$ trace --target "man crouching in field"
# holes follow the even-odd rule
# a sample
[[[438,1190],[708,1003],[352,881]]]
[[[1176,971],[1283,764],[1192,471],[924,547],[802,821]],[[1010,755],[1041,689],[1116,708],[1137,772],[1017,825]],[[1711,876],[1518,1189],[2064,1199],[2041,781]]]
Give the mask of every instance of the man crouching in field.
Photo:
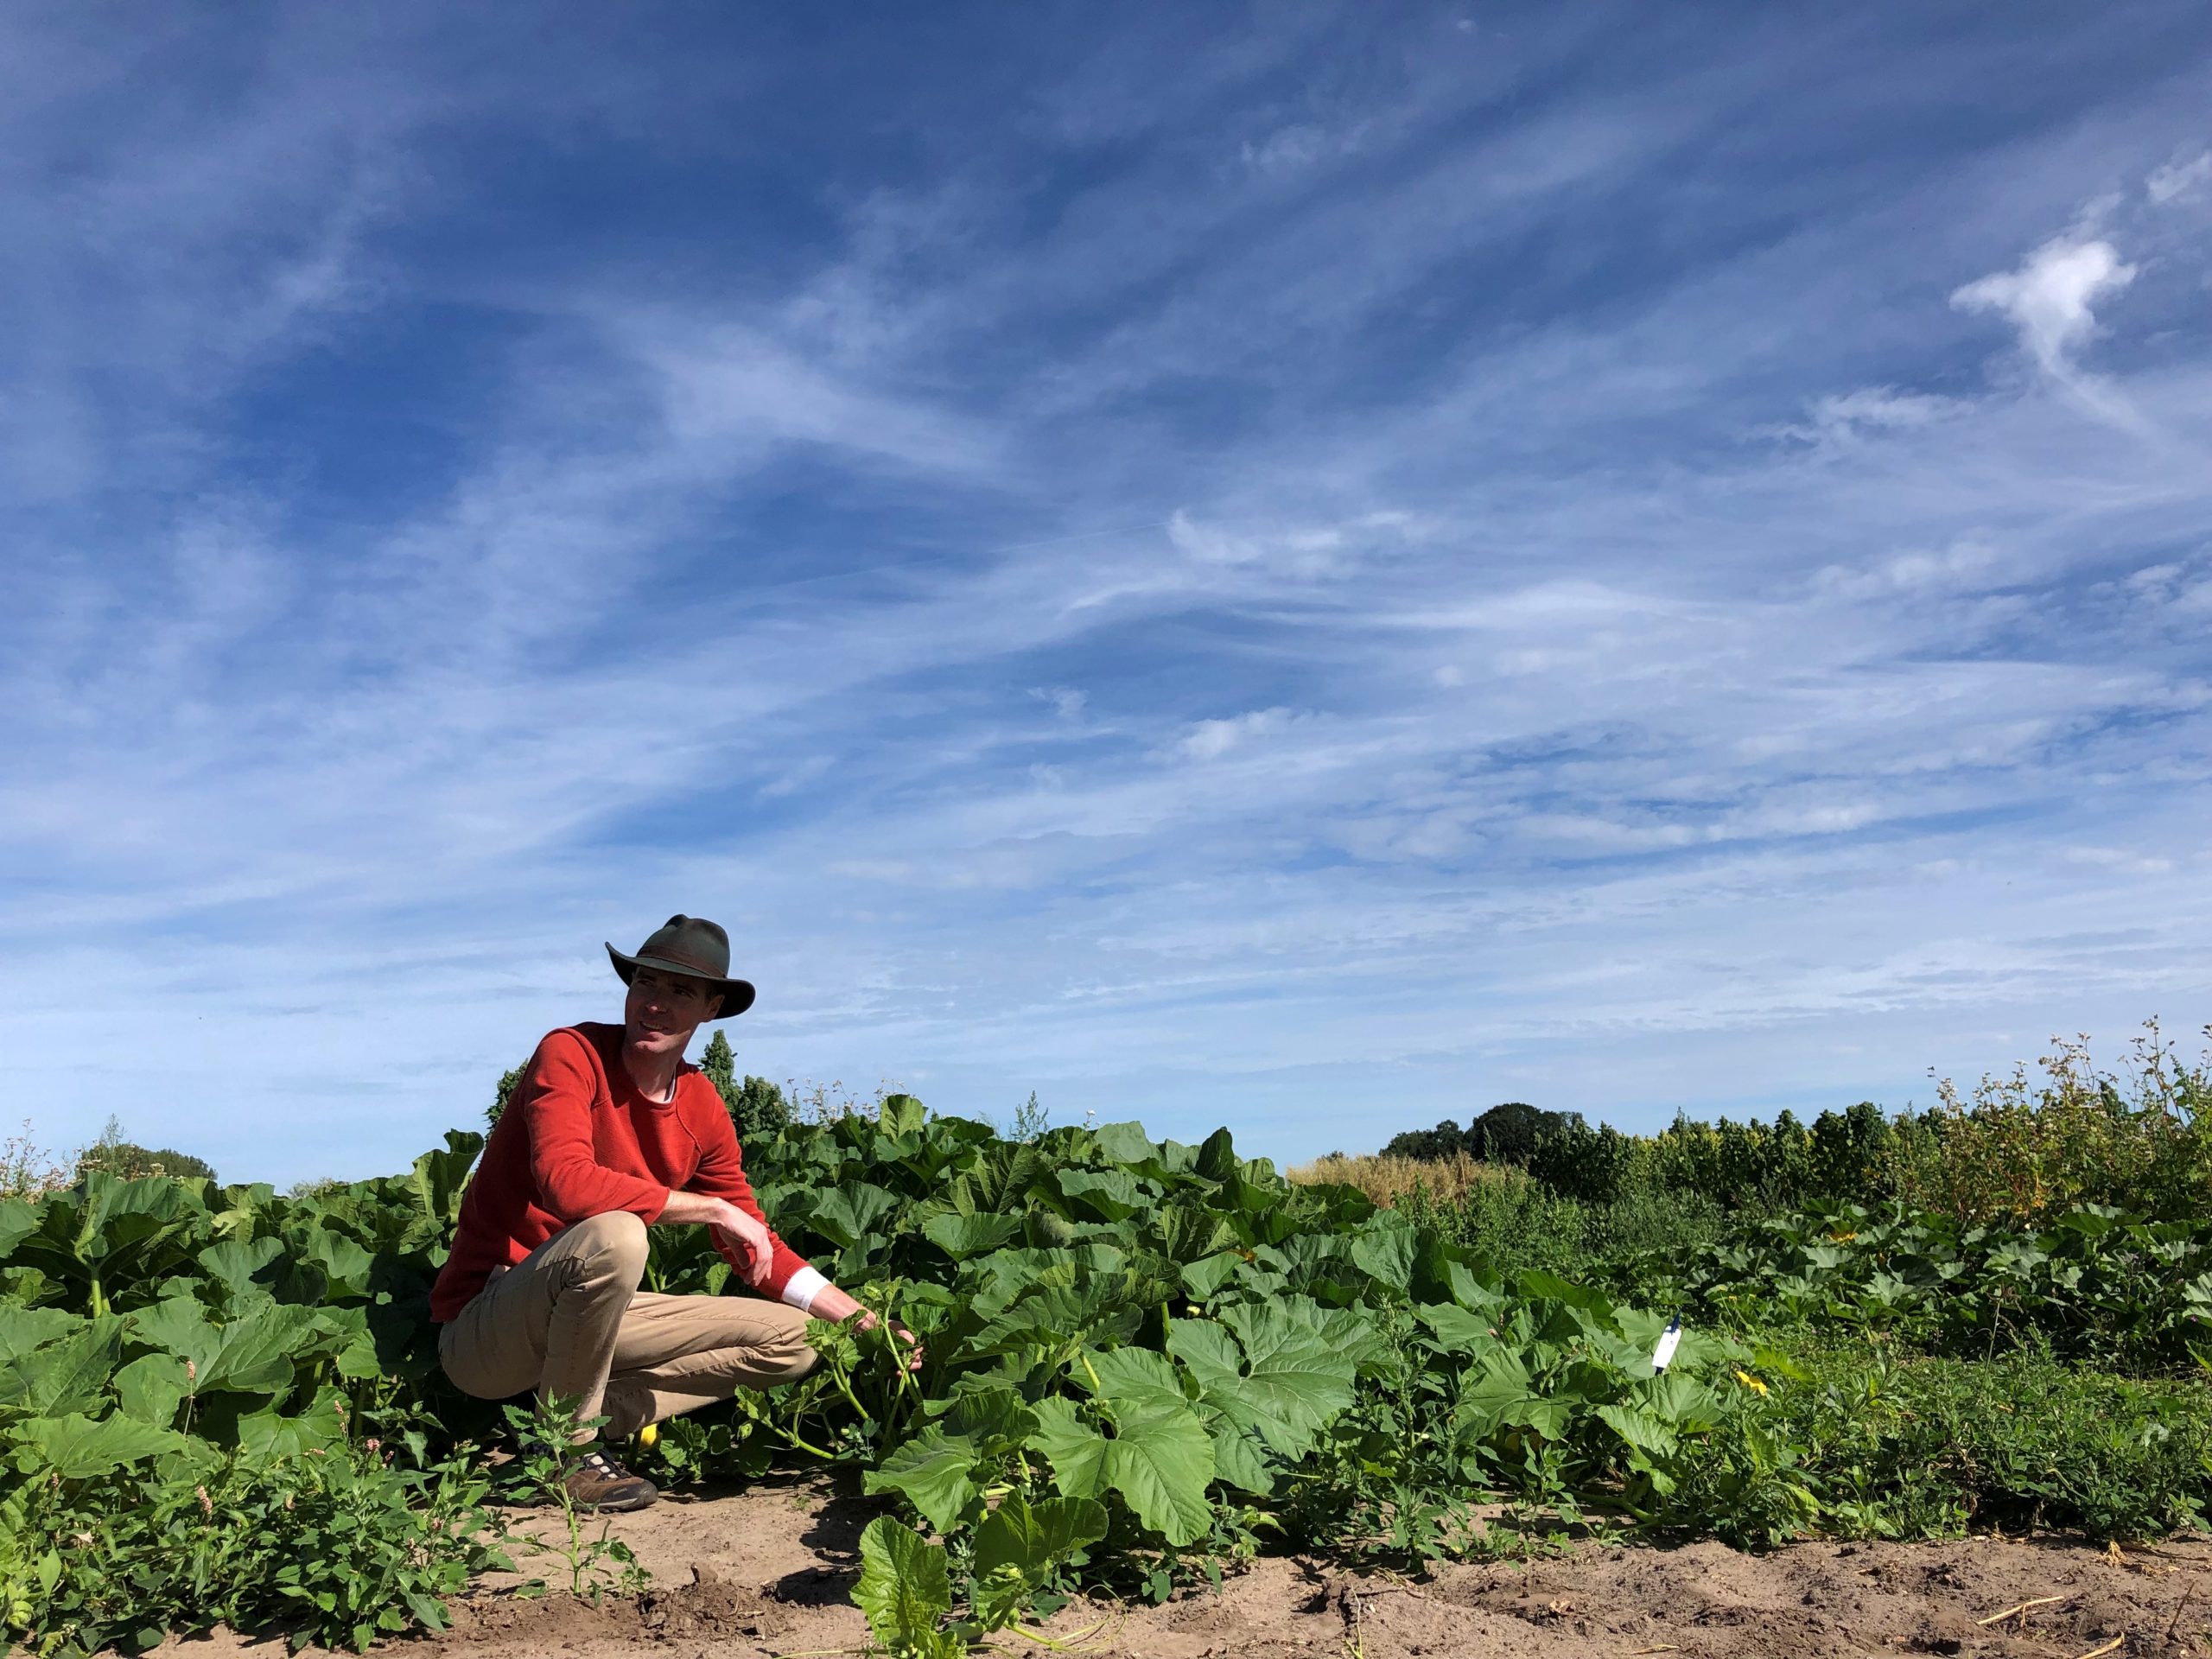
[[[444,1372],[465,1393],[493,1400],[527,1392],[574,1404],[580,1422],[604,1415],[612,1436],[729,1397],[740,1388],[769,1389],[806,1375],[817,1360],[804,1337],[809,1316],[872,1328],[876,1320],[770,1231],[747,1181],[730,1119],[712,1083],[683,1057],[701,1022],[741,1014],[755,998],[752,984],[728,977],[728,936],[717,924],[677,914],[630,957],[606,946],[627,992],[622,1024],[582,1023],[551,1033],[540,1043],[492,1135],[462,1204],[454,1248],[431,1293]],[[766,1298],[639,1293],[652,1225],[703,1225],[743,1281]],[[566,1484],[578,1503],[605,1511],[639,1510],[655,1500],[657,1489],[597,1449],[584,1454]]]

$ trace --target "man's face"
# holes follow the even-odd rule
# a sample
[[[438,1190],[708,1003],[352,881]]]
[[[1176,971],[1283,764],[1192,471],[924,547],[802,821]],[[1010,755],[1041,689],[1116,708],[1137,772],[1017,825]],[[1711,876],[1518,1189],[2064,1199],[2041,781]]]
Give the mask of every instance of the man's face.
[[[720,998],[706,980],[640,967],[632,975],[625,1005],[625,1043],[631,1053],[639,1057],[664,1059],[683,1055],[697,1026],[719,1010]]]

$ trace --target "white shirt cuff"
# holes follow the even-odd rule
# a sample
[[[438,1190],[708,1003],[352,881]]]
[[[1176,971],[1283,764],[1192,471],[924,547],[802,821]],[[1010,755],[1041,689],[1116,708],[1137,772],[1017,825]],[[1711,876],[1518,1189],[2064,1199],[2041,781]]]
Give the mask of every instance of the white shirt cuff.
[[[781,1301],[803,1312],[810,1312],[817,1295],[830,1282],[823,1274],[810,1266],[802,1268],[792,1275],[781,1294]]]

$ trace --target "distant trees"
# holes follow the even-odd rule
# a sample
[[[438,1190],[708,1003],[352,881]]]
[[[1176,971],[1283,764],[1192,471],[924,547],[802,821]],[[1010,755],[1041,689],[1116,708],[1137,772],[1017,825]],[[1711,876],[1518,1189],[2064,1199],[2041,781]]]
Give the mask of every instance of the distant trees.
[[[1385,1145],[1384,1154],[1440,1163],[1462,1154],[1488,1164],[1516,1166],[1558,1194],[1589,1202],[1612,1202],[1647,1189],[1700,1195],[1725,1206],[1883,1196],[1907,1184],[1936,1157],[1940,1128],[1928,1116],[1890,1117],[1871,1102],[1821,1112],[1809,1126],[1785,1109],[1770,1122],[1700,1122],[1681,1115],[1656,1136],[1627,1135],[1607,1123],[1592,1128],[1580,1113],[1548,1111],[1510,1101],[1491,1108],[1463,1129],[1449,1119],[1432,1129],[1402,1133]]]
[[[1526,1166],[1541,1142],[1567,1131],[1586,1128],[1580,1113],[1546,1111],[1523,1102],[1506,1102],[1488,1109],[1463,1130],[1451,1119],[1429,1130],[1409,1131],[1394,1137],[1382,1149],[1383,1155],[1437,1161],[1462,1154],[1489,1163]]]
[[[159,1174],[216,1182],[215,1170],[203,1160],[174,1148],[149,1148],[123,1139],[118,1120],[110,1116],[99,1139],[78,1155],[77,1172],[79,1179],[86,1172],[99,1170],[129,1179]]]
[[[715,1087],[730,1117],[741,1147],[749,1141],[768,1138],[790,1123],[790,1107],[779,1087],[764,1078],[748,1075],[740,1080],[735,1074],[734,1054],[724,1032],[717,1030],[701,1058],[700,1068]]]

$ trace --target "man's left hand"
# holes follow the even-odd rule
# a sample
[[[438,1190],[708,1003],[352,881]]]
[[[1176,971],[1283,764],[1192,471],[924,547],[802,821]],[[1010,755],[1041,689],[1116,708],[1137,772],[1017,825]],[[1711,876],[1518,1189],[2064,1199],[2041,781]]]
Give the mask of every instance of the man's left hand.
[[[888,1320],[888,1328],[894,1338],[907,1344],[911,1351],[907,1357],[905,1369],[911,1373],[918,1372],[925,1358],[924,1349],[918,1339],[910,1329],[896,1319]],[[873,1331],[884,1322],[872,1311],[863,1308],[852,1319],[855,1328],[863,1332]]]

